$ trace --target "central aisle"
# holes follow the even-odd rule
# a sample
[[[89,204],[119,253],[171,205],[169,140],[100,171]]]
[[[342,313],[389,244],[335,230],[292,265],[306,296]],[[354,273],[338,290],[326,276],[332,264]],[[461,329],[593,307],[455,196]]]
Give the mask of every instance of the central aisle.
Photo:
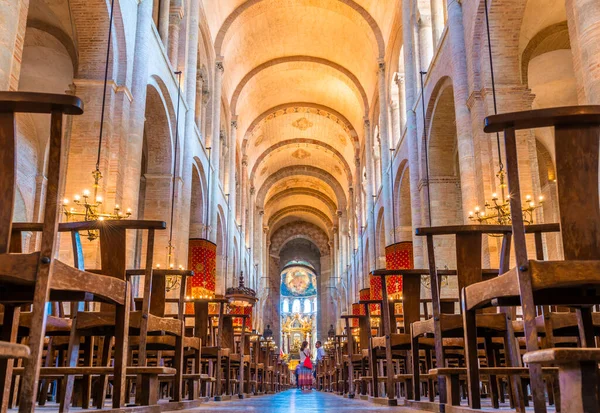
[[[399,407],[391,407],[381,406],[362,400],[352,400],[328,393],[313,391],[304,393],[299,390],[294,389],[271,395],[254,397],[247,399],[222,402],[211,402],[198,408],[185,411],[191,413],[214,412],[249,412],[272,413],[310,413],[333,412],[341,413],[358,412],[374,412],[419,413],[420,411]]]

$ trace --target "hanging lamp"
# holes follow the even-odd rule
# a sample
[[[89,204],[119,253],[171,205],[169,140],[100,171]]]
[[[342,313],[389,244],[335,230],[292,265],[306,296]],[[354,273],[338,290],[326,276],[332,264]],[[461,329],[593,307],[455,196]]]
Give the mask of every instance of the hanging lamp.
[[[103,198],[98,193],[99,183],[102,178],[102,174],[100,170],[100,164],[103,136],[108,78],[112,31],[114,15],[114,6],[115,0],[112,0],[109,21],[109,27],[107,39],[106,61],[105,64],[101,113],[96,164],[92,174],[94,180],[93,189],[93,195],[89,190],[84,189],[81,195],[74,193],[73,200],[74,206],[70,206],[70,199],[64,198],[61,205],[62,209],[67,221],[79,217],[86,221],[120,220],[128,217],[132,214],[131,209],[127,208],[124,213],[119,204],[115,204],[112,213],[106,213],[101,210],[103,203]],[[99,230],[87,230],[87,236],[88,240],[93,241],[99,237]]]

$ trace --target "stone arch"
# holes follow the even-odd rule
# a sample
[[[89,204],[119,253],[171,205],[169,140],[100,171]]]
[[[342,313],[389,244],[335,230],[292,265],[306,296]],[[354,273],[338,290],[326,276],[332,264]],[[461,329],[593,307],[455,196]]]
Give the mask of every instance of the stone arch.
[[[226,19],[219,30],[215,39],[215,52],[216,56],[222,56],[222,46],[226,34],[237,18],[254,5],[264,1],[262,0],[248,0],[243,3],[234,10]],[[358,13],[368,24],[372,28],[373,35],[376,40],[378,47],[379,58],[382,59],[385,57],[385,42],[381,30],[373,17],[361,6],[353,0],[336,0],[348,6]]]
[[[324,213],[316,208],[309,206],[298,205],[296,206],[292,206],[281,209],[271,215],[268,221],[268,226],[271,227],[275,226],[277,222],[286,216],[298,212],[307,213],[315,216],[322,221],[326,228],[330,228],[333,227],[333,223],[328,215]]]
[[[317,190],[310,188],[290,188],[275,194],[268,199],[265,204],[265,210],[275,202],[290,196],[305,195],[311,196],[325,203],[329,208],[330,213],[333,215],[336,213],[337,209],[336,203],[328,196]]]
[[[360,151],[357,131],[347,118],[333,108],[315,103],[307,102],[292,102],[276,106],[264,112],[259,116],[253,120],[244,135],[242,146],[242,153],[246,154],[249,139],[254,129],[263,121],[276,112],[282,110],[287,112],[290,109],[296,111],[300,108],[310,108],[318,110],[320,113],[336,122],[341,122],[349,132],[349,135],[353,141],[356,152]]]
[[[206,238],[208,234],[205,232],[207,199],[207,184],[203,168],[201,163],[196,157],[193,163],[190,215],[190,238]]]
[[[528,85],[528,74],[530,61],[536,57],[546,53],[558,50],[570,49],[570,39],[566,20],[563,22],[554,24],[547,27],[540,31],[530,40],[522,54],[521,59],[521,77],[523,85]]]
[[[410,189],[410,168],[408,164],[408,160],[404,159],[401,163],[396,176],[396,180],[394,192],[394,197],[396,217],[396,242],[411,241],[412,239],[412,195]]]
[[[342,164],[348,180],[352,181],[352,173],[349,165],[344,157],[337,149],[330,145],[319,140],[307,138],[296,138],[287,140],[280,141],[268,148],[258,157],[253,166],[250,175],[250,182],[254,182],[254,177],[258,168],[264,159],[271,153],[282,147],[297,144],[311,144],[320,146],[332,152]]]
[[[79,60],[77,79],[102,79],[104,75],[104,68],[106,60],[106,40],[109,28],[109,2],[102,0],[70,0],[73,21],[77,31],[77,41]],[[109,59],[112,63],[109,68],[109,79],[114,79],[117,83],[122,85],[126,83],[128,69],[124,26],[120,0],[115,1],[114,17],[111,44],[111,54]]]
[[[431,225],[442,225],[461,224],[464,220],[462,209],[460,174],[458,158],[457,135],[456,127],[448,125],[455,125],[454,91],[451,83],[448,78],[440,87],[434,98],[430,121],[428,126],[429,136],[426,149],[429,153],[429,167],[432,221]]]
[[[318,64],[330,67],[340,72],[348,78],[355,86],[361,97],[365,113],[368,113],[369,109],[368,98],[363,86],[355,75],[343,66],[329,60],[323,58],[308,56],[288,56],[278,58],[265,62],[248,72],[237,86],[231,98],[231,111],[234,116],[237,112],[237,103],[240,95],[244,87],[249,83],[252,78],[265,69],[281,64],[292,62],[302,62]]]
[[[216,252],[216,285],[217,283],[216,291],[221,294],[225,293],[226,279],[227,274],[226,269],[226,263],[225,259],[226,245],[227,223],[222,205],[218,203],[217,208],[216,238],[217,251]]]
[[[302,221],[297,221],[285,225],[278,229],[270,236],[271,244],[271,254],[278,255],[283,247],[290,241],[294,239],[303,238],[307,239],[317,246],[322,256],[326,256],[330,254],[329,247],[329,236],[316,225]]]
[[[288,166],[280,169],[271,175],[266,179],[257,193],[256,202],[257,205],[264,205],[266,195],[269,189],[278,181],[286,177],[297,175],[305,175],[319,178],[331,187],[336,195],[338,205],[341,210],[345,209],[347,204],[344,190],[340,183],[329,173],[319,168],[311,166]]]
[[[53,37],[62,44],[71,59],[73,69],[73,73],[78,73],[78,68],[79,56],[74,42],[70,35],[66,33],[63,29],[37,18],[28,18],[27,23],[27,29],[34,29],[45,32]]]

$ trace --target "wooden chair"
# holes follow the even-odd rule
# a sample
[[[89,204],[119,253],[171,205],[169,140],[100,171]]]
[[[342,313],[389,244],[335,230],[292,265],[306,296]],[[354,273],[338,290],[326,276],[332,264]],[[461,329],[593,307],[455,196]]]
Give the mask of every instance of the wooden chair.
[[[376,270],[371,273],[372,276],[380,277],[382,288],[381,312],[383,331],[383,335],[379,337],[373,337],[372,341],[373,355],[371,363],[375,363],[378,357],[377,350],[384,350],[385,363],[388,368],[388,372],[385,380],[388,405],[397,405],[397,399],[395,383],[409,379],[407,375],[396,374],[393,370],[394,353],[411,350],[412,340],[410,333],[410,327],[412,323],[420,320],[421,275],[429,274],[429,270],[415,269],[407,269],[405,270]],[[386,279],[390,276],[403,276],[402,322],[403,332],[398,332],[396,327],[395,302],[389,300]],[[378,397],[377,389],[378,379],[374,375],[373,380],[374,397]],[[412,398],[412,389],[407,389],[408,397]],[[377,369],[373,366],[372,370],[376,373]],[[421,340],[423,345],[426,340]]]
[[[183,328],[185,316],[185,295],[187,278],[194,275],[193,270],[159,269],[154,268],[152,272],[150,283],[150,294],[144,288],[144,294],[140,299],[136,299],[136,312],[142,312],[142,320],[146,319],[143,315],[145,306],[149,305],[148,312],[148,319],[147,336],[135,335],[130,338],[130,348],[138,350],[138,365],[140,365],[140,356],[144,358],[144,353],[155,352],[157,356],[157,363],[168,356],[171,366],[177,370],[173,378],[168,378],[169,382],[173,384],[173,401],[181,401],[183,394],[183,381],[187,382],[191,394],[197,393],[193,389],[199,386],[196,382],[200,380],[201,360],[201,339],[197,337],[187,337]],[[175,299],[167,299],[167,277],[180,277],[179,297]],[[192,356],[187,358],[192,361],[192,372],[186,375],[184,362],[186,349],[192,352]],[[145,275],[144,269],[127,270],[128,277]],[[175,314],[167,314],[167,303],[176,305],[177,310]],[[147,286],[145,277],[144,287]]]
[[[446,361],[445,347],[450,346],[463,350],[464,346],[464,331],[461,313],[456,313],[454,306],[445,310],[440,299],[440,277],[444,270],[437,270],[434,248],[434,237],[451,235],[455,236],[457,267],[456,271],[459,291],[467,286],[498,274],[498,270],[483,270],[482,263],[483,234],[492,234],[502,237],[503,252],[509,249],[512,229],[508,226],[484,225],[465,225],[457,226],[418,228],[416,232],[418,236],[426,236],[428,251],[432,298],[432,318],[425,321],[419,321],[412,324],[411,329],[413,340],[413,363],[418,356],[419,343],[417,338],[432,334],[435,339],[435,361],[438,368],[429,372],[438,375],[438,388],[441,404],[460,405],[460,392],[456,380],[448,387],[446,380],[447,374],[442,374],[442,368],[447,368]],[[484,358],[488,366],[495,367],[495,358],[492,351],[493,343],[492,337],[498,337],[504,341],[505,359],[508,366],[518,366],[520,359],[514,340],[511,321],[504,312],[489,312],[477,315],[476,331],[479,337],[485,337],[484,345],[485,353]],[[492,402],[495,408],[498,403],[498,389],[495,375],[491,375],[489,379]],[[415,388],[415,400],[419,399],[419,389],[418,366],[413,364]],[[479,356],[476,345],[470,356],[478,362]],[[513,386],[513,392],[516,391],[516,382]]]
[[[492,306],[522,306],[527,352],[534,353],[527,356],[534,407],[536,413],[546,412],[546,403],[541,362],[562,363],[572,355],[572,365],[579,363],[588,355],[587,372],[596,370],[596,354],[564,349],[560,352],[536,353],[539,347],[536,320],[536,305],[557,305],[576,308],[580,339],[583,347],[594,347],[592,305],[599,303],[600,271],[600,214],[598,186],[598,167],[600,128],[600,106],[582,106],[538,110],[498,115],[486,119],[485,132],[504,132],[507,161],[507,171],[516,262],[515,268],[503,270],[499,277],[471,285],[462,292],[462,304],[468,346],[473,346],[474,313],[477,309]],[[565,259],[561,261],[541,261],[529,259],[525,237],[525,225],[523,221],[517,150],[516,130],[553,126],[555,134],[555,146],[561,233]],[[598,382],[591,379],[585,393],[570,386],[560,388],[569,392],[561,395],[561,400],[570,405],[568,412],[598,411]],[[469,364],[470,403],[473,408],[479,408],[480,404],[476,383],[478,379],[477,368],[471,360]],[[575,388],[578,379],[572,377]]]
[[[229,348],[221,347],[223,328],[222,330],[225,306],[229,301],[221,296],[209,299],[191,299],[187,301],[194,305],[194,336],[200,338],[202,345],[202,361],[207,363],[207,368],[212,366],[212,374],[206,383],[214,383],[214,397],[216,401],[222,400],[222,379],[223,373],[222,366],[224,359],[226,364],[230,353]],[[209,313],[209,304],[217,304],[219,309],[216,333],[211,324],[212,317]],[[210,375],[210,368],[207,370]]]
[[[118,274],[108,271],[106,275],[91,274],[69,266],[55,259],[56,251],[56,238],[60,213],[58,195],[61,166],[62,127],[63,115],[79,115],[83,113],[83,103],[75,96],[14,92],[0,92],[0,196],[0,278],[0,303],[4,304],[4,324],[2,330],[2,338],[5,358],[0,362],[0,373],[3,389],[2,407],[7,406],[11,379],[12,359],[21,357],[25,359],[23,376],[21,381],[20,412],[31,412],[34,408],[42,356],[48,301],[79,301],[94,300],[106,302],[116,306],[117,329],[115,333],[118,340],[127,343],[128,315],[127,309],[130,304],[130,285],[125,279],[124,271]],[[41,247],[39,251],[27,254],[10,254],[14,196],[16,192],[16,113],[50,114],[50,131],[48,180],[42,228]],[[115,381],[113,407],[120,407],[125,401],[125,378],[126,350],[121,347],[115,351]],[[32,303],[31,324],[28,341],[29,349],[14,343],[19,316],[19,306]],[[118,266],[118,262],[110,268]]]

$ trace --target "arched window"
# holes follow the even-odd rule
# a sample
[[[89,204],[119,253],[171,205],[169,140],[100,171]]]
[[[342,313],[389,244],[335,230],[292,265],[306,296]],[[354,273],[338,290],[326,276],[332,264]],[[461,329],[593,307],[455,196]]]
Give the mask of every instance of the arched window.
[[[305,299],[304,302],[304,313],[306,314],[311,313],[311,304],[309,299]]]
[[[282,312],[285,313],[289,313],[289,299],[285,298],[283,301],[283,305]]]
[[[300,313],[301,311],[301,304],[299,299],[294,299],[292,307],[292,312],[295,313]]]

